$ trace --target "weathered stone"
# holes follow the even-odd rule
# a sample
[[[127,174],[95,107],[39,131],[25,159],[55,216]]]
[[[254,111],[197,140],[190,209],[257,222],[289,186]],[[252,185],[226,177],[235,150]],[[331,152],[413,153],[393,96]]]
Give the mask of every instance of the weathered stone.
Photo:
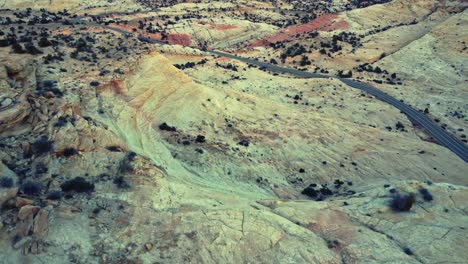
[[[0,206],[1,208],[4,204],[4,203],[13,198],[17,195],[18,189],[19,188],[12,188],[8,189],[0,189]]]
[[[32,214],[28,214],[25,219],[21,220],[18,224],[17,229],[17,235],[22,236],[27,236],[29,235],[33,225],[33,216]]]
[[[38,243],[37,241],[33,241],[31,244],[30,249],[30,253],[33,254],[38,254],[39,252]]]
[[[39,113],[37,115],[40,120],[44,122],[48,121],[48,117],[46,115]]]
[[[43,115],[47,116],[48,113],[48,109],[46,105],[44,103],[41,107],[41,111]]]
[[[153,244],[151,243],[147,243],[145,244],[145,248],[147,251],[151,251],[153,248]]]
[[[48,217],[49,213],[48,210],[44,209],[41,209],[37,214],[34,220],[33,232],[36,236],[41,237],[45,236],[47,234],[48,226]]]
[[[24,205],[26,206],[21,207],[18,213],[18,218],[21,220],[27,219],[30,216],[34,217],[36,213],[40,210],[40,207],[36,206],[28,205]]]
[[[26,198],[20,197],[16,197],[16,202],[15,204],[17,208],[20,208],[27,205],[31,205],[35,202],[34,201]]]

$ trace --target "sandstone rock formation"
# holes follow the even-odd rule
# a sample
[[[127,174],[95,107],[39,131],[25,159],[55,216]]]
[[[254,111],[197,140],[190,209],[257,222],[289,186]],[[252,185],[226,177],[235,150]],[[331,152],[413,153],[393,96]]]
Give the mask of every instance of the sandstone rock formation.
[[[35,1],[30,12],[25,9],[32,1],[9,1],[0,6],[15,9],[0,11],[13,19],[0,27],[0,196],[0,263],[463,263],[468,257],[465,247],[468,235],[466,162],[434,141],[407,117],[388,104],[332,78],[310,79],[275,73],[232,59],[213,56],[201,49],[224,48],[241,55],[285,66],[343,74],[351,69],[353,78],[374,82],[375,86],[420,108],[430,103],[429,114],[456,129],[460,139],[466,126],[466,119],[441,115],[446,111],[463,111],[465,94],[463,62],[465,34],[456,32],[466,20],[462,2],[396,0],[392,1],[334,1],[330,4],[306,1],[247,1],[187,3],[183,1]],[[169,42],[164,46],[140,42],[139,35]],[[36,17],[55,17],[58,21],[30,22]],[[321,52],[320,42],[331,44]],[[64,8],[72,14],[53,13]],[[97,15],[106,10],[112,15]],[[343,49],[334,51],[333,43]]]

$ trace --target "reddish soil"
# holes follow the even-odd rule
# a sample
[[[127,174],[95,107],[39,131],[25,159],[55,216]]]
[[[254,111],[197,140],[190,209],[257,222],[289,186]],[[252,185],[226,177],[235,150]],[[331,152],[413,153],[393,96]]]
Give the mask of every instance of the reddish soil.
[[[185,46],[190,46],[191,42],[191,39],[190,35],[186,34],[180,34],[174,33],[176,34],[168,34],[168,43],[171,44],[177,44]]]
[[[125,88],[124,82],[121,80],[113,80],[108,83],[97,88],[98,93],[105,92],[103,91],[108,91],[112,92],[116,94],[124,94],[129,91]]]
[[[145,37],[156,40],[160,41],[162,40],[162,36],[161,33],[157,33],[151,34],[145,33],[147,34],[144,34]]]
[[[234,25],[224,24],[220,24],[210,23],[210,28],[213,29],[222,31],[234,29],[238,28],[238,27]]]
[[[115,93],[118,94],[124,94],[126,91],[125,87],[124,89],[124,85],[123,81],[119,80],[112,80],[110,84],[109,85],[110,90]]]
[[[348,29],[348,23],[341,18],[338,14],[325,14],[316,19],[305,24],[292,26],[281,30],[276,34],[266,39],[261,39],[253,41],[249,46],[265,46],[270,43],[274,43],[293,39],[296,35],[306,33],[313,31],[331,31],[341,29]]]
[[[81,32],[88,33],[100,33],[105,31],[105,29],[97,27],[88,27],[90,28],[86,28],[86,29],[81,31]]]
[[[229,61],[232,59],[225,57],[218,57],[220,58],[216,58],[215,61],[217,62],[220,61],[218,62],[225,61]]]

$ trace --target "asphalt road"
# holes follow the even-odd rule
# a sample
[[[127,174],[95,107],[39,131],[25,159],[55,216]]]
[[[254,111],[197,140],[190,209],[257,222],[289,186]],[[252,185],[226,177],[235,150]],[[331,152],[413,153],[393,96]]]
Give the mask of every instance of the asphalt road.
[[[426,129],[427,133],[433,137],[438,143],[446,147],[466,162],[468,162],[468,147],[448,132],[440,127],[423,113],[418,111],[406,104],[384,92],[368,84],[349,79],[314,73],[306,72],[294,69],[281,67],[267,63],[241,57],[217,51],[207,51],[210,53],[216,55],[234,59],[259,66],[275,72],[284,73],[306,78],[336,78],[349,86],[363,91],[370,94],[383,101],[395,107],[410,118]]]
[[[378,99],[387,103],[395,107],[405,114],[411,119],[423,127],[429,135],[433,137],[439,144],[447,148],[466,162],[468,162],[468,147],[448,132],[440,127],[423,113],[418,111],[406,104],[384,92],[365,83],[349,79],[333,76],[315,73],[307,72],[289,68],[281,67],[276,65],[238,56],[232,54],[211,50],[205,52],[215,55],[233,59],[261,67],[275,72],[292,75],[305,78],[334,78],[338,79],[349,86],[363,91],[374,96]],[[169,44],[144,37],[140,35],[138,38],[141,41],[157,44],[166,45],[171,45]],[[118,29],[106,26],[107,29],[114,30],[122,33],[132,34],[128,32]]]

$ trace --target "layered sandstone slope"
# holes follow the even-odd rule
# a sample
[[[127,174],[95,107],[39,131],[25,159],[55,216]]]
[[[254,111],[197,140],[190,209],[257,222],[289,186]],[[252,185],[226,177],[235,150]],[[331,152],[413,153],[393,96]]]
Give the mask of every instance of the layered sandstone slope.
[[[183,72],[173,67],[171,63],[212,58],[177,54],[164,56],[156,52],[142,57],[126,79],[95,90],[83,90],[80,111],[73,122],[59,128],[52,128],[55,154],[47,158],[50,177],[49,190],[58,190],[65,179],[82,176],[96,185],[93,195],[75,194],[62,201],[45,200],[48,205],[42,208],[27,198],[16,196],[17,188],[0,188],[0,202],[9,209],[2,214],[1,260],[5,263],[106,263],[201,262],[205,263],[236,262],[380,263],[390,261],[397,263],[436,263],[440,261],[460,262],[467,257],[462,244],[466,237],[467,220],[465,212],[468,189],[459,185],[411,179],[461,182],[466,165],[452,154],[437,145],[421,141],[414,130],[406,132],[384,132],[382,114],[387,118],[402,118],[401,114],[373,99],[363,97],[352,90],[346,92],[354,95],[350,100],[360,102],[370,108],[379,106],[383,108],[379,116],[369,115],[367,121],[376,124],[376,129],[349,120],[344,113],[311,111],[284,98],[284,89],[294,87],[305,98],[313,87],[328,101],[333,100],[326,93],[337,93],[332,87],[341,85],[331,80],[297,80],[246,68],[242,81],[230,80],[233,72],[215,65],[227,61],[217,59]],[[415,201],[409,213],[394,211],[389,207],[394,192],[413,193]],[[311,183],[322,184],[334,193],[323,196],[324,201],[310,199],[299,192]],[[78,146],[79,154],[66,158],[58,156],[64,146]],[[407,148],[423,149],[428,153],[399,157],[399,153],[407,152]],[[345,168],[337,175],[334,157],[349,155],[342,160]],[[176,127],[176,131],[159,130],[161,121]],[[430,165],[447,174],[443,178],[432,169],[424,170]],[[377,167],[384,166],[391,175],[380,174]],[[14,176],[14,172],[2,166],[2,174]],[[393,146],[372,145],[380,140]],[[248,140],[248,145],[236,145],[240,139]],[[111,181],[117,176],[124,177],[122,182]],[[239,63],[236,68],[242,73],[245,66]],[[195,139],[198,134],[205,136],[205,141]],[[377,159],[386,159],[386,163],[377,163]],[[73,102],[69,95],[62,100]],[[296,170],[305,167],[304,174]],[[226,118],[232,126],[225,126]],[[322,102],[324,109],[331,109]]]
[[[241,73],[224,70],[216,64],[229,62],[222,60],[210,62],[186,71],[196,76],[196,82],[175,68],[162,55],[151,55],[143,60],[135,76],[126,81],[128,92],[126,96],[132,109],[122,108],[125,104],[103,102],[103,107],[116,108],[108,111],[117,113],[114,123],[123,136],[138,144],[138,148],[147,148],[146,155],[154,155],[162,149],[145,143],[152,140],[157,144],[167,144],[174,155],[206,178],[225,176],[250,182],[262,177],[269,178],[279,185],[288,185],[287,178],[296,176],[299,168],[307,169],[306,177],[329,181],[344,174],[346,179],[369,181],[369,175],[376,178],[435,180],[466,184],[463,174],[466,165],[444,148],[421,140],[411,129],[407,132],[388,131],[386,127],[391,126],[401,121],[411,126],[404,116],[382,102],[361,96],[359,92],[332,80],[293,80],[287,77],[273,76],[255,69],[249,69],[246,64],[235,63]],[[133,127],[140,129],[141,125],[156,130],[164,122],[177,128],[176,133],[162,131],[159,136],[150,131],[143,133],[125,132]],[[206,142],[194,142],[198,135],[205,137]],[[291,97],[298,95],[300,104],[295,104],[293,98],[288,99],[287,94]],[[405,172],[412,167],[417,167],[410,176]],[[250,143],[248,147],[237,144],[244,140]],[[200,156],[196,151],[197,147],[206,150]],[[186,140],[195,146],[180,144]],[[244,80],[236,81],[236,75],[241,76]],[[249,93],[242,93],[242,89],[249,89]],[[324,98],[317,101],[314,96]],[[352,166],[353,161],[360,166]],[[238,167],[239,162],[246,166]],[[172,167],[163,163],[163,167]],[[348,98],[341,101],[341,96]],[[286,153],[290,158],[283,158]]]
[[[1,27],[2,33],[15,32],[21,46],[14,39],[3,39],[0,56],[0,263],[385,263],[462,263],[468,256],[464,246],[468,239],[468,193],[466,173],[468,165],[450,151],[436,144],[396,109],[335,79],[305,79],[276,74],[233,60],[211,56],[200,50],[175,45],[159,46],[140,42],[135,36],[121,35],[97,23],[86,23],[80,26],[57,23],[29,25],[31,32],[20,28],[24,21]],[[447,70],[448,82],[442,82],[443,70],[436,65],[454,64],[462,67],[462,59],[454,59],[463,48],[463,33],[453,32],[451,38],[442,38],[445,27],[457,30],[465,22],[464,13],[456,15],[433,11],[434,1],[398,1],[323,18],[308,25],[321,28],[319,42],[343,30],[332,25],[345,21],[361,32],[369,30],[360,18],[367,11],[376,15],[368,20],[395,27],[399,11],[403,22],[410,22],[412,12],[420,23],[400,26],[379,32],[369,33],[356,53],[346,50],[329,58],[315,57],[320,66],[343,64],[343,70],[368,60],[397,74],[403,85],[377,85],[390,93],[425,85],[420,91],[435,91],[431,83],[455,85],[461,92],[462,70]],[[251,14],[267,9],[276,22],[294,17],[298,3],[308,5],[316,2],[274,1],[282,7],[278,10],[269,2],[238,1],[246,21],[238,17],[196,18],[198,31],[219,31],[210,45],[223,45],[223,40],[244,40],[248,29],[260,24]],[[130,14],[116,14],[109,18],[129,20],[118,25],[130,31],[146,18],[155,22],[167,21],[166,36],[192,32],[184,15],[208,16],[223,8],[223,2],[206,3],[182,4],[149,12]],[[60,2],[83,12],[101,12],[99,8],[85,9],[98,2]],[[257,47],[242,54],[270,60],[269,47]],[[422,82],[415,60],[429,66],[430,81]],[[286,31],[279,37],[292,36],[284,49],[298,41],[309,41]],[[112,10],[128,2],[104,1],[103,8]],[[334,1],[332,9],[341,10],[352,1]],[[384,41],[401,31],[401,41]],[[163,16],[180,17],[176,24],[169,23]],[[378,47],[390,52],[386,58],[380,58]],[[361,73],[356,76],[371,80],[374,76]],[[411,39],[411,30],[418,32],[416,39]],[[283,63],[294,65],[294,59],[289,58]],[[426,55],[437,56],[437,60],[427,60]],[[32,14],[49,17],[46,11]],[[415,91],[412,100],[424,95]],[[293,29],[308,29],[298,24]],[[227,8],[238,8],[231,2]],[[434,47],[438,54],[428,53]]]
[[[61,11],[65,9],[72,13],[78,14],[82,14],[86,13],[91,14],[97,14],[109,12],[127,12],[135,10],[142,10],[147,9],[136,1],[132,0],[120,0],[116,1],[100,0],[29,0],[21,0],[9,1],[5,0],[0,2],[0,8],[5,9],[25,9],[29,8],[36,9],[40,9],[44,8],[54,12]]]
[[[277,31],[279,27],[261,22],[252,22],[241,17],[230,17],[225,15],[226,10],[233,11],[240,7],[230,3],[223,3],[219,2],[215,3],[205,2],[207,3],[183,3],[159,9],[157,11],[140,14],[131,14],[127,15],[121,14],[113,16],[107,19],[112,22],[111,26],[128,30],[139,29],[142,34],[157,40],[166,41],[173,44],[196,47],[225,48],[237,45],[250,40],[259,38]],[[129,21],[129,23],[118,23],[115,21]]]

